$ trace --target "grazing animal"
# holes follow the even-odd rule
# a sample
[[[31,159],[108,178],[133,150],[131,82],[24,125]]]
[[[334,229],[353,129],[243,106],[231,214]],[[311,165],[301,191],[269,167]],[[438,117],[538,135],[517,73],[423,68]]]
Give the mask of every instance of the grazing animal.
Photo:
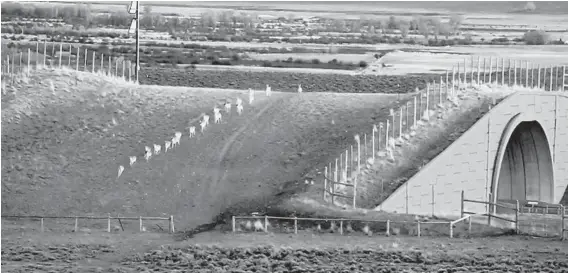
[[[224,106],[225,110],[226,113],[230,113],[231,109],[231,103],[229,102],[225,102]]]
[[[267,84],[266,86],[266,90],[265,93],[266,91],[266,96],[269,97],[271,96],[271,89],[270,85]]]
[[[161,145],[154,144],[154,154],[156,155],[160,154],[161,150]]]
[[[171,150],[171,146],[172,142],[170,141],[165,141],[165,152],[167,152],[170,148]]]
[[[213,109],[213,110],[215,114],[220,112],[220,109],[215,106]]]
[[[124,170],[124,168],[121,164],[118,168],[118,174],[117,178],[120,177]]]
[[[204,120],[200,122],[200,125],[201,133],[203,133],[206,126],[206,124],[205,120]]]
[[[256,220],[254,223],[254,229],[255,233],[257,231],[265,231],[265,229],[261,221],[260,220]]]
[[[205,121],[205,125],[206,127],[209,123],[209,115],[204,115],[203,118],[204,123]]]
[[[217,123],[221,123],[222,117],[221,113],[219,112],[217,113],[215,113],[214,116],[214,122]]]
[[[237,106],[242,105],[242,99],[238,97],[236,100],[236,104]]]
[[[240,116],[243,111],[243,106],[241,105],[237,105],[237,112]]]
[[[136,162],[137,158],[136,156],[130,156],[129,160],[130,158],[130,166],[131,166]]]
[[[249,104],[253,104],[252,103],[254,100],[254,94],[253,90],[249,88]]]
[[[249,219],[245,224],[245,229],[249,231],[252,230],[252,223]]]
[[[301,84],[299,84],[298,89],[298,93],[302,93],[303,92],[303,88],[302,90]]]
[[[180,142],[182,134],[181,132],[176,132],[175,135],[172,140],[172,147],[176,147],[175,146],[180,144]]]
[[[191,138],[195,136],[196,130],[195,126],[190,126],[189,129],[189,137]]]
[[[150,161],[148,160],[150,159],[152,155],[152,151],[150,150],[146,150],[144,157],[146,161]]]
[[[363,231],[366,235],[371,236],[372,236],[373,233],[370,229],[369,225],[367,224],[366,224],[363,229]]]

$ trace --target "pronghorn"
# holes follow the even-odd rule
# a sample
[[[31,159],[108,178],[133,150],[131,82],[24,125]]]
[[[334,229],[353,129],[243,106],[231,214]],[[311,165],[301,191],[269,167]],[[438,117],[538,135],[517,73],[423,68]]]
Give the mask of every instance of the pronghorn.
[[[130,158],[130,166],[131,166],[136,162],[137,158],[136,156],[130,156],[129,160]]]
[[[124,170],[124,168],[121,164],[118,168],[118,174],[117,178],[120,177]]]
[[[237,112],[240,116],[243,110],[243,106],[241,105],[237,105]]]
[[[224,106],[226,113],[230,113],[231,109],[231,103],[229,102],[225,102]]]
[[[222,116],[220,112],[218,112],[214,114],[214,122],[216,123],[220,123],[222,118]]]
[[[172,148],[180,144],[180,142],[182,134],[181,132],[176,132],[175,135],[172,140]]]
[[[266,90],[265,93],[266,91],[266,96],[269,97],[270,97],[271,93],[271,89],[270,85],[267,84],[266,86]]]
[[[189,137],[191,138],[195,136],[195,132],[196,130],[195,126],[190,126],[189,129]]]
[[[209,115],[204,115],[203,117],[203,121],[205,124],[206,127],[209,123]]]
[[[215,113],[219,113],[220,111],[220,109],[215,106],[213,109],[214,114]]]
[[[236,105],[239,106],[237,105],[242,105],[242,100],[239,96],[236,100]]]
[[[302,84],[299,84],[298,89],[298,93],[302,93],[303,91],[301,85]]]
[[[152,151],[150,147],[146,146],[145,149],[146,150],[144,156],[145,160],[148,161],[152,155]]]
[[[167,152],[170,148],[171,150],[171,146],[172,142],[170,141],[165,141],[165,150],[163,151]]]
[[[254,100],[254,92],[250,87],[249,90],[249,104],[253,104],[252,103]]]
[[[205,132],[204,131],[204,127],[205,128],[207,123],[206,122],[205,120],[204,120],[200,122],[201,133]]]
[[[156,155],[160,154],[161,150],[161,145],[154,144],[154,154]]]

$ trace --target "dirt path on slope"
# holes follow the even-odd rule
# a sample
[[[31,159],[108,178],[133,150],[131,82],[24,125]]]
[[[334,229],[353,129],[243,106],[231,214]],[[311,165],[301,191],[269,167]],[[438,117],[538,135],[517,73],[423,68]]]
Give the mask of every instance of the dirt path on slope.
[[[284,97],[277,99],[273,100],[269,100],[267,104],[252,118],[250,119],[234,133],[228,139],[222,149],[217,161],[217,167],[213,175],[213,182],[209,188],[208,192],[211,196],[213,190],[217,190],[219,185],[223,185],[226,178],[227,174],[223,165],[223,162],[226,161],[226,157],[229,152],[237,141],[239,137],[243,136],[243,133],[250,129],[251,124],[259,124],[259,119],[278,102],[280,102],[285,99],[290,98],[290,95],[283,93]],[[240,148],[236,150],[237,152]]]

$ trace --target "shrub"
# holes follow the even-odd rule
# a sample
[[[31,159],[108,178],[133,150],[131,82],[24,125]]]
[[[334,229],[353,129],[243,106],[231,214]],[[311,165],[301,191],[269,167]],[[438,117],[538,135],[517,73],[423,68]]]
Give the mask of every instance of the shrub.
[[[365,68],[368,66],[368,63],[364,61],[360,61],[359,64],[360,67]]]
[[[523,37],[525,41],[528,45],[543,45],[549,42],[550,36],[549,34],[542,30],[533,30],[525,33]]]
[[[320,64],[321,63],[319,59],[315,58],[313,59],[312,60],[312,64]]]

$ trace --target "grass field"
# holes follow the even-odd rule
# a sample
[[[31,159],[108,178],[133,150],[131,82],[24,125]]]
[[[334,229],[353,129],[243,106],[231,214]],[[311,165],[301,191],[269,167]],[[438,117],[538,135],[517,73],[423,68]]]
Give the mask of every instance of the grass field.
[[[400,96],[376,94],[290,93],[276,93],[268,100],[261,91],[251,107],[246,103],[243,116],[226,115],[221,125],[211,125],[204,134],[192,139],[187,138],[187,126],[197,125],[197,119],[205,112],[212,116],[212,108],[228,99],[234,100],[237,96],[246,97],[243,91],[147,86],[136,87],[95,77],[85,73],[49,71],[41,71],[30,77],[14,91],[3,96],[2,121],[3,173],[2,209],[5,214],[37,214],[52,215],[120,213],[124,215],[140,215],[157,216],[175,214],[177,223],[189,228],[209,221],[224,209],[243,200],[252,203],[243,205],[245,211],[256,209],[274,200],[272,196],[280,191],[286,182],[301,180],[305,173],[339,153],[337,145],[383,115]],[[184,132],[180,147],[146,161],[142,158],[144,147],[170,139],[176,131]],[[138,161],[133,167],[128,166],[128,156],[138,156]],[[120,178],[116,178],[118,165],[124,165],[126,169]],[[43,79],[53,79],[54,91],[50,91],[50,80]]]

